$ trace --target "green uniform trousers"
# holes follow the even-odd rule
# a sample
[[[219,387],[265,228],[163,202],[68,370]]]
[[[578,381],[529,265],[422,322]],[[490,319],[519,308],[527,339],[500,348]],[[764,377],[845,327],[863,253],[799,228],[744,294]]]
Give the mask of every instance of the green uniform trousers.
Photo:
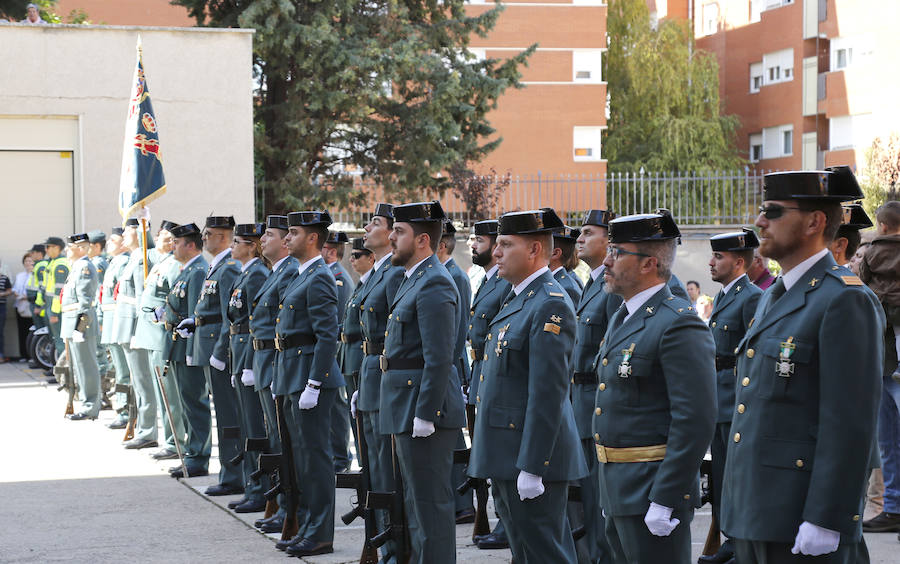
[[[85,333],[83,342],[76,342],[70,339],[69,344],[70,359],[72,372],[79,387],[82,404],[81,412],[93,417],[98,417],[101,407],[100,375],[96,357],[96,337],[91,333]]]
[[[652,564],[662,562],[673,564],[691,564],[691,544],[690,523],[693,517],[693,511],[688,515],[678,514],[673,516],[681,521],[669,536],[656,536],[651,533],[644,522],[644,515],[606,517],[606,535],[613,557],[612,561],[616,564]]]
[[[348,449],[349,443],[351,423],[349,405],[349,397],[353,392],[344,387],[339,387],[333,404],[332,423],[330,436],[334,470],[337,472],[349,467],[352,459]]]
[[[581,502],[570,502],[568,510],[570,526],[573,529],[583,525],[586,534],[576,544],[576,554],[579,564],[607,564],[612,562],[610,551],[605,535],[605,522],[600,505],[599,478],[598,474],[599,464],[593,439],[582,439],[581,443],[589,471],[587,476],[577,481],[581,491]]]
[[[258,390],[257,392],[264,417],[265,430],[268,441],[269,449],[269,453],[278,453],[282,452],[281,442],[278,429],[277,418],[275,407],[275,399],[272,397],[271,386]],[[277,499],[279,508],[277,514],[281,517],[285,516],[283,494],[279,494]],[[270,484],[271,479],[267,476],[265,484]]]
[[[122,349],[125,355],[129,368],[137,413],[137,419],[135,427],[135,439],[157,440],[158,435],[157,426],[157,411],[158,407],[154,382],[155,377],[152,373],[150,362],[149,353],[146,349],[132,348],[128,345],[121,345]]]
[[[380,432],[380,413],[376,411],[360,412],[363,424],[363,438],[366,442],[368,449],[368,459],[364,464],[368,464],[370,479],[370,487],[372,491],[383,492],[395,491],[395,486],[391,437]],[[389,540],[381,548],[382,561],[386,563],[396,563],[396,545],[393,540]],[[374,510],[376,526],[379,532],[386,530],[390,522],[388,510]]]
[[[150,350],[149,355],[153,377],[159,415],[163,428],[163,434],[165,441],[165,448],[175,451],[175,435],[182,445],[185,440],[185,435],[182,404],[175,381],[174,373],[171,368],[162,379],[173,420],[170,422],[156,375],[157,368],[160,375],[164,374],[165,364],[166,359],[163,351]],[[172,434],[172,422],[176,430],[176,435]]]
[[[298,481],[303,491],[303,500],[304,518],[299,520],[301,536],[319,543],[324,542],[330,543],[334,541],[335,477],[330,436],[332,414],[337,388],[321,388],[316,407],[301,410],[298,405],[300,394],[290,394],[291,409],[294,419],[299,424],[291,429],[292,434],[296,431],[298,448],[301,455],[298,461]]]
[[[456,489],[465,482],[467,478],[466,472],[467,464],[453,464],[450,477],[450,486],[454,495],[455,512],[457,513],[469,509],[473,509],[473,497],[474,493],[471,488],[464,494],[459,494]],[[458,432],[454,448],[456,450],[464,450],[468,448],[461,428]]]
[[[863,538],[859,543],[845,544],[840,544],[837,551],[816,557],[790,553],[793,544],[758,541],[751,541],[740,539],[732,539],[735,550],[736,561],[742,564],[800,564],[805,563],[828,564],[869,564],[869,555]]]
[[[259,394],[255,391],[254,386],[246,386],[240,382],[241,374],[236,374],[235,379],[235,388],[238,401],[237,404],[240,417],[240,424],[242,431],[242,436],[246,438],[262,438],[266,436],[266,428]],[[258,452],[245,452],[242,464],[245,491],[244,496],[247,500],[264,501],[264,493],[270,488],[267,475],[257,482],[250,479],[250,475],[258,468]]]
[[[516,480],[492,480],[496,486],[495,504],[505,525],[513,560],[518,563],[533,564],[553,562],[574,564],[576,560],[575,547],[566,513],[566,508],[568,497],[568,482],[544,482],[544,494],[536,498],[522,501],[519,496]]]
[[[183,446],[185,457],[185,464],[189,470],[207,469],[211,450],[211,417],[209,395],[206,378],[202,367],[190,366],[183,362],[174,362],[170,371],[170,376],[174,371],[174,378],[183,409],[186,440]]]
[[[450,486],[450,476],[453,464],[453,452],[457,437],[458,429],[439,428],[429,437],[412,438],[411,433],[394,435],[398,463],[403,482],[404,502],[408,524],[412,556],[410,562],[422,564],[456,563],[455,491]]]
[[[299,535],[304,532],[303,527],[307,520],[308,508],[306,498],[306,487],[301,478],[304,454],[300,441],[300,422],[298,402],[300,393],[287,395],[284,399],[286,403],[283,411],[290,436],[289,438],[279,437],[282,443],[289,439],[292,448],[295,472],[295,478],[300,490],[297,511],[297,518],[299,525]],[[277,402],[282,401],[282,396],[278,396],[275,400]]]
[[[124,350],[120,344],[116,343],[109,343],[107,345],[115,371],[115,381],[116,385],[131,386],[131,381],[130,372],[128,366]],[[127,415],[127,394],[120,392],[115,394],[115,398],[114,407],[119,414]]]
[[[223,436],[225,427],[239,427],[239,422],[236,391],[231,386],[231,376],[225,372],[209,366],[204,366],[203,369],[209,389],[211,393],[216,415],[216,428],[218,444],[218,454],[220,462],[219,484],[238,489],[243,487],[243,469],[239,466],[234,466],[227,463],[241,451],[241,438],[227,438]]]

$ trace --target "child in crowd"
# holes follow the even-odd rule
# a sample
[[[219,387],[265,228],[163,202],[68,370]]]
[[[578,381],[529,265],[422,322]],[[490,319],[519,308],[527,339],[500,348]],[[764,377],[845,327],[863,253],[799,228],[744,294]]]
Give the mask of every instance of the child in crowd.
[[[900,358],[900,201],[889,201],[876,210],[877,235],[865,253],[859,267],[859,275],[863,282],[867,284],[879,298],[885,310],[888,321],[893,327],[898,355]],[[900,382],[900,364],[891,376]]]

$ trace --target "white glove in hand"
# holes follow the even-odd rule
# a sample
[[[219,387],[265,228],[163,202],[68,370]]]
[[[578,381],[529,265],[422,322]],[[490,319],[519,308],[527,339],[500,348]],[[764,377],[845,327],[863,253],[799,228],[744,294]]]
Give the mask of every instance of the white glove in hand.
[[[805,521],[800,526],[795,539],[795,543],[791,551],[794,554],[802,554],[812,556],[818,556],[834,552],[838,549],[840,538],[840,532],[823,528]]]
[[[541,476],[535,475],[521,470],[517,478],[517,489],[521,500],[536,498],[543,494],[545,490]]]
[[[254,373],[252,369],[243,369],[241,375],[241,381],[243,385],[247,386],[251,386],[255,385],[255,378]]]
[[[469,403],[468,402],[468,395],[466,392],[466,388],[463,386],[460,387],[462,397],[464,405]]]
[[[193,317],[182,320],[176,327],[176,331],[181,337],[186,339],[190,337],[193,333],[195,328],[195,322]]]
[[[320,390],[311,386],[311,384],[315,386],[321,385],[321,383],[313,380],[309,380],[306,387],[299,398],[299,408],[303,410],[315,408],[319,399]]]
[[[674,509],[651,502],[650,506],[644,519],[644,521],[651,533],[656,536],[668,536],[677,526],[681,520],[670,518]]]
[[[165,306],[158,306],[153,312],[154,322],[159,323],[163,321],[165,316],[166,308]]]
[[[132,336],[129,342],[129,345],[131,349],[139,348],[136,345],[136,337],[134,336]]]
[[[209,360],[210,366],[220,371],[225,370],[226,366],[225,362],[218,359],[215,356],[211,356]]]
[[[231,386],[232,388],[236,388],[236,384],[235,375],[231,375],[230,380]]]
[[[421,438],[429,436],[435,432],[435,427],[433,422],[423,420],[415,416],[413,421],[412,438]]]
[[[357,411],[358,389],[352,393],[350,402],[350,406],[351,416],[355,419],[357,415]]]
[[[145,219],[149,222],[151,218],[149,208],[143,206],[132,216],[136,219]]]
[[[193,357],[189,355],[186,355],[185,361],[188,366],[194,366]]]
[[[77,343],[81,343],[85,341],[85,339],[83,333],[78,331],[74,331],[72,335],[72,338],[73,342]]]

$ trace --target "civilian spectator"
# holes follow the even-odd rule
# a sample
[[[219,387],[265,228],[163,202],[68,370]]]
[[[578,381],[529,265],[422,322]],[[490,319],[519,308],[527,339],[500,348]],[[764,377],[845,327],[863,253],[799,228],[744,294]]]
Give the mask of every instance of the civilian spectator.
[[[760,255],[758,249],[754,253],[754,258],[747,273],[751,281],[762,290],[766,290],[774,282],[775,278],[769,270],[767,266],[769,260]]]
[[[13,293],[12,288],[12,284],[9,278],[3,271],[2,265],[0,265],[0,364],[7,362],[8,360],[4,355],[4,335],[6,315],[6,310],[7,298]]]
[[[849,262],[848,267],[854,274],[859,275],[859,266],[862,260],[863,256],[871,244],[870,242],[863,242],[859,247],[851,258]]]
[[[691,304],[698,313],[699,314],[699,307],[698,301],[701,295],[701,290],[700,286],[698,282],[693,280],[689,280],[686,284],[687,293],[690,299]]]
[[[26,18],[22,23],[38,25],[48,23],[42,19],[39,11],[39,7],[33,3],[29,3],[26,7],[27,13]]]
[[[25,271],[17,273],[13,287],[13,291],[15,295],[15,302],[19,348],[19,355],[20,361],[26,361],[28,357],[26,346],[26,342],[29,328],[32,324],[32,308],[27,295],[27,282],[33,270],[35,262],[31,252],[24,254],[22,261]]]

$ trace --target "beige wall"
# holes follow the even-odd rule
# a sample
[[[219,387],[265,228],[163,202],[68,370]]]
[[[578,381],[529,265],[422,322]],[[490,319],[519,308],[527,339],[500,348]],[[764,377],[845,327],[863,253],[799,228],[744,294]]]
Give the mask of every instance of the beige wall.
[[[150,206],[154,225],[164,218],[179,222],[201,221],[211,212],[234,215],[239,222],[253,221],[252,36],[251,31],[190,28],[152,28],[97,26],[31,26],[0,24],[0,151],[6,171],[0,177],[1,215],[13,217],[0,224],[0,259],[16,273],[23,250],[47,236],[96,229],[108,230],[121,223],[117,205],[125,122],[136,56],[135,46],[139,33],[142,38],[145,70],[159,128],[168,193]],[[36,155],[43,151],[45,158],[71,159],[71,176],[28,174]],[[68,214],[55,209],[61,201],[72,208]],[[7,330],[8,349],[16,342]]]

